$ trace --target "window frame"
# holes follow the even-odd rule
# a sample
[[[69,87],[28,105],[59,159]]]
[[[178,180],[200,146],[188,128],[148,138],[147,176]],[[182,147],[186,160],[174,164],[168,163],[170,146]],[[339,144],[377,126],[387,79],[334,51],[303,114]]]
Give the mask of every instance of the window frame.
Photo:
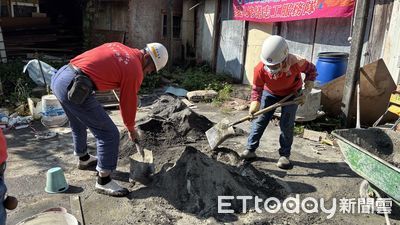
[[[36,12],[38,13],[40,12],[39,8],[39,4],[32,3],[22,2],[15,1],[11,1],[11,18],[15,18],[14,7],[15,6],[27,6],[36,7]]]
[[[164,10],[162,10],[161,15],[161,37],[164,41],[165,40],[169,38],[168,29],[168,24],[169,26],[168,20],[169,20],[167,12]],[[178,37],[175,37],[173,34],[173,40],[181,40],[182,38],[182,14],[177,12],[174,12],[173,15],[173,17],[178,17],[180,18],[179,29],[179,33]],[[166,29],[166,34],[164,37],[164,26]],[[166,25],[164,25],[165,18],[166,16]],[[174,32],[174,27],[173,25],[172,32]]]

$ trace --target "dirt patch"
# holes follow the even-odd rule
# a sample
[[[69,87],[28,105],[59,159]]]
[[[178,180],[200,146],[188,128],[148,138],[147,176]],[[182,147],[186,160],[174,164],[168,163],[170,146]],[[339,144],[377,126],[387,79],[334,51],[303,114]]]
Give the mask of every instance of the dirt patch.
[[[394,131],[389,130],[385,129],[385,130],[377,128],[371,128],[367,129],[352,129],[344,130],[337,132],[340,135],[351,142],[359,146],[395,166],[400,168],[400,138],[399,134]]]
[[[174,166],[155,175],[153,183],[149,188],[153,194],[164,198],[177,209],[190,213],[195,214],[200,217],[208,217],[213,216],[220,219],[222,215],[218,213],[218,196],[257,196],[264,199],[271,197],[283,198],[286,194],[284,188],[273,178],[257,170],[251,165],[236,167],[219,162],[211,158],[193,147],[186,147]],[[228,200],[233,205],[229,208],[236,212],[241,212],[242,208],[242,200]],[[254,202],[248,201],[248,206],[254,206]]]

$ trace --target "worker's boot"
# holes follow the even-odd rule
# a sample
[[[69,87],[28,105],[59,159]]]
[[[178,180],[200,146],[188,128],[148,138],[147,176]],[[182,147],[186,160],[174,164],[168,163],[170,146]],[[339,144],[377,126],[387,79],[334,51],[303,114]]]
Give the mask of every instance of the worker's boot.
[[[125,188],[122,187],[117,183],[113,180],[111,178],[107,177],[110,180],[106,183],[101,184],[101,179],[100,177],[96,183],[95,188],[98,193],[112,196],[117,197],[123,197],[129,194],[129,191]]]
[[[253,159],[257,157],[256,153],[253,151],[248,150],[244,150],[243,152],[239,154],[242,159]]]
[[[97,164],[97,157],[89,154],[85,155],[87,156],[80,157],[80,159],[78,161],[78,169],[83,170],[90,168],[88,167],[96,166]]]
[[[278,161],[277,164],[278,167],[282,169],[288,169],[292,168],[292,165],[289,159],[289,157],[281,156]]]

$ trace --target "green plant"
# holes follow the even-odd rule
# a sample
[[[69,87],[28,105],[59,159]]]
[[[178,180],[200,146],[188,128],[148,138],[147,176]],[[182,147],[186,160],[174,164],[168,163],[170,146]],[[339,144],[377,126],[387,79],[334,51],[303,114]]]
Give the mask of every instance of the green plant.
[[[229,99],[229,95],[232,90],[232,86],[228,83],[232,83],[232,79],[228,76],[223,74],[216,74],[212,72],[209,66],[203,65],[204,66],[191,67],[185,70],[177,66],[173,71],[163,70],[159,73],[151,74],[145,77],[142,83],[141,89],[141,93],[148,93],[152,91],[156,88],[160,87],[161,83],[161,76],[169,80],[173,83],[189,91],[200,90],[214,90],[218,92],[222,91],[218,96],[218,100],[224,101]]]
[[[296,124],[294,128],[294,135],[300,135],[304,133],[305,126],[303,125]]]
[[[156,88],[160,87],[161,81],[161,74],[155,73],[151,73],[153,74],[145,75],[145,76],[142,82],[141,88],[140,89],[140,93],[142,94],[149,93],[153,92]]]
[[[20,77],[17,81],[14,92],[12,93],[13,97],[18,103],[22,103],[26,101],[29,96],[30,92],[31,92],[29,87],[27,82],[26,84]]]
[[[218,95],[217,96],[213,101],[212,103],[217,106],[222,104],[224,102],[229,100],[230,98],[231,93],[233,90],[232,85],[225,82],[221,84],[222,86],[222,88],[218,91]]]
[[[177,71],[181,73],[176,80],[180,81],[181,86],[189,91],[198,90],[203,90],[205,89],[218,91],[224,88],[224,83],[231,83],[233,79],[223,74],[216,74],[212,72],[210,68],[206,65],[202,66],[189,68],[185,71]]]
[[[26,102],[26,97],[30,95],[32,88],[36,86],[27,74],[22,73],[22,69],[25,64],[22,60],[14,60],[7,63],[0,64],[0,79],[2,83],[3,93],[0,97],[0,104],[3,106],[9,105],[13,105],[17,103]]]

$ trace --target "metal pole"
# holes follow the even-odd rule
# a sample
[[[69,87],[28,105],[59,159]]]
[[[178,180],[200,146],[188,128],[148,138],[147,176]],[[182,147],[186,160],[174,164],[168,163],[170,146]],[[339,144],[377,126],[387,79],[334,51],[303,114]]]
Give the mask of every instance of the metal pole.
[[[354,109],[354,103],[353,105],[356,83],[359,79],[360,66],[360,62],[367,21],[369,4],[370,0],[358,0],[357,2],[354,27],[353,31],[351,47],[349,61],[346,73],[344,90],[343,92],[342,105],[341,109],[342,113],[342,122],[346,127],[350,127],[354,121],[351,115]]]
[[[169,46],[168,55],[169,55],[168,70],[170,71],[172,70],[173,58],[174,58],[173,43],[173,0],[169,0],[167,20],[169,23],[170,23],[168,27],[168,22],[167,23],[167,32],[169,35]],[[168,19],[169,16],[169,21]]]

